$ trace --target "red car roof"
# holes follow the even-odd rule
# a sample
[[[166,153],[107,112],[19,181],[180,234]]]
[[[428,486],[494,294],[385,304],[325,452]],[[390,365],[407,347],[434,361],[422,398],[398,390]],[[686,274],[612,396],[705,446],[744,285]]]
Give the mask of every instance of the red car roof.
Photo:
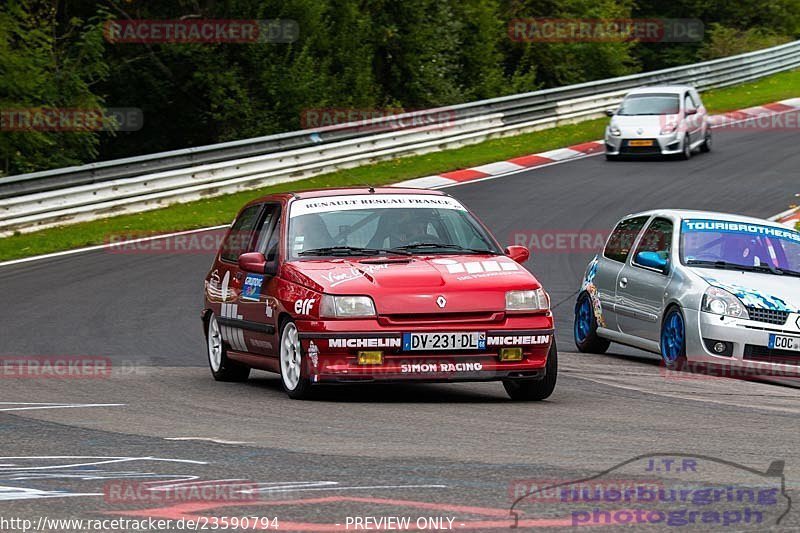
[[[353,187],[349,188],[326,188],[307,190],[290,193],[278,193],[264,196],[248,202],[248,205],[270,200],[298,198],[315,198],[357,194],[406,194],[437,195],[441,196],[446,195],[439,191],[425,189],[392,187],[377,187],[373,188],[365,187]]]

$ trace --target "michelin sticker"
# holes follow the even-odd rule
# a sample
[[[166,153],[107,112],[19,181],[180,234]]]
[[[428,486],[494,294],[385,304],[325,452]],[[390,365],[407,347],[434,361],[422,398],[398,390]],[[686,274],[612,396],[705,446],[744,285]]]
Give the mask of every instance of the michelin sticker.
[[[260,297],[264,276],[256,274],[248,274],[245,279],[241,298],[244,300],[258,301]]]
[[[400,338],[340,338],[338,339],[328,339],[328,348],[399,348],[402,344]]]

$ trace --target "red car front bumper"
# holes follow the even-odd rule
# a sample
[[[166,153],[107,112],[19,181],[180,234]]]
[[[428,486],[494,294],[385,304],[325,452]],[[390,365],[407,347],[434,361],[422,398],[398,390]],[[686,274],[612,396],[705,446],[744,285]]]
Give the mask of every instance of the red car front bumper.
[[[436,327],[394,329],[381,327],[373,329],[363,328],[368,321],[311,321],[298,324],[307,367],[307,374],[313,383],[332,383],[414,381],[421,382],[490,381],[512,378],[523,379],[539,379],[544,377],[547,357],[553,342],[553,324],[551,316],[540,315],[523,319],[513,317],[494,327],[453,324]],[[485,349],[454,351],[403,351],[403,333],[439,333],[448,331],[486,333],[487,345]],[[358,355],[360,351],[383,352],[382,364],[359,364]],[[517,361],[500,361],[501,348],[522,348],[522,359]]]

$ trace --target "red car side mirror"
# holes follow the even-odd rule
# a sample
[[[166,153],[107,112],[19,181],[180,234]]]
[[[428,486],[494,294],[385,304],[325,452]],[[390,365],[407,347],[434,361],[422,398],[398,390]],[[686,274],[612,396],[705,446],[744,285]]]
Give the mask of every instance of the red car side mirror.
[[[530,257],[530,252],[528,248],[523,246],[517,245],[513,245],[506,247],[505,254],[518,263],[523,263],[527,261]]]
[[[241,254],[238,259],[238,265],[240,269],[246,272],[258,273],[261,274],[265,273],[266,263],[266,259],[263,253],[256,252],[247,253]]]

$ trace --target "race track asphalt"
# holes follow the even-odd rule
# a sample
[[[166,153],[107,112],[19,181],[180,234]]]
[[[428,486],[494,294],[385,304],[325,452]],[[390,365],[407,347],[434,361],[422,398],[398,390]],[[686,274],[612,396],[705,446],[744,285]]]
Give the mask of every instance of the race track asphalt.
[[[3,295],[1,355],[81,355],[110,357],[115,371],[105,379],[3,379],[0,397],[0,430],[4,452],[0,458],[0,518],[105,518],[123,516],[278,516],[284,530],[321,531],[345,527],[349,516],[443,516],[455,518],[455,528],[482,530],[510,527],[511,487],[591,477],[642,454],[711,456],[762,472],[774,461],[783,461],[787,496],[800,497],[800,462],[794,457],[800,440],[800,389],[706,376],[674,376],[661,370],[657,357],[614,345],[609,356],[574,355],[571,334],[573,296],[593,250],[567,248],[536,251],[527,266],[551,293],[557,321],[561,369],[557,390],[548,401],[530,405],[509,402],[500,384],[402,385],[387,387],[338,387],[325,390],[316,402],[294,402],[284,397],[276,376],[259,372],[246,384],[216,384],[208,374],[199,320],[202,280],[212,260],[209,254],[114,254],[103,250],[0,267],[0,291]],[[793,132],[718,132],[714,151],[686,161],[609,162],[591,157],[446,189],[472,208],[504,244],[548,236],[603,235],[626,213],[659,207],[709,209],[768,217],[786,209],[798,191],[798,135]],[[107,496],[119,483],[146,480],[234,480],[257,488],[255,500],[193,503],[157,500],[151,496],[122,502]],[[569,529],[573,505],[552,501],[546,507],[526,506],[524,526]],[[738,476],[710,471],[693,482],[721,484]],[[774,529],[800,528],[796,507]],[[673,473],[650,473],[661,482],[675,481]],[[718,523],[707,523],[698,529],[719,530]],[[753,528],[765,530],[772,524],[766,520]]]

